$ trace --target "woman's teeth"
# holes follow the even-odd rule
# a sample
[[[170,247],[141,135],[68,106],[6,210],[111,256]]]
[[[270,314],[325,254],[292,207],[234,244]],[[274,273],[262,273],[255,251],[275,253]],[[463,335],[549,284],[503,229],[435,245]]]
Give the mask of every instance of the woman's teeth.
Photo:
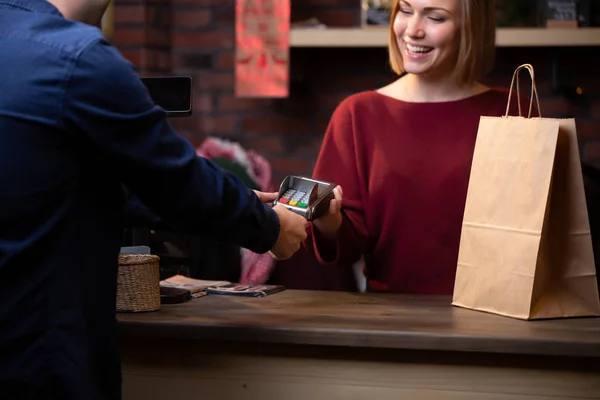
[[[432,50],[433,48],[431,47],[415,46],[408,44],[406,44],[408,51],[412,53],[426,53]]]

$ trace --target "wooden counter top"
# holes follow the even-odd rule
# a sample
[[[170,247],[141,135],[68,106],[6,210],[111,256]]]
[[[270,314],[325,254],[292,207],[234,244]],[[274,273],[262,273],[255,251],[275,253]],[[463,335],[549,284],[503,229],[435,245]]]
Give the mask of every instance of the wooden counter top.
[[[590,357],[600,358],[600,318],[585,318],[536,321],[524,321],[450,306],[451,298],[444,296],[410,296],[404,295],[286,290],[263,298],[249,298],[218,296],[207,296],[177,305],[164,305],[158,312],[135,314],[118,314],[121,336],[129,338],[202,339],[252,342],[405,349],[436,350]]]

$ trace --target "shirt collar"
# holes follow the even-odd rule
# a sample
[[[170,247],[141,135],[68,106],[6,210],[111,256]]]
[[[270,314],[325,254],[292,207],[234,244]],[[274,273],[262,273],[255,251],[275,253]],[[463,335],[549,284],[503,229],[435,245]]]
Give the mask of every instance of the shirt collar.
[[[0,0],[0,7],[2,5],[26,10],[36,12],[46,13],[58,15],[62,15],[54,5],[49,2],[45,0]]]

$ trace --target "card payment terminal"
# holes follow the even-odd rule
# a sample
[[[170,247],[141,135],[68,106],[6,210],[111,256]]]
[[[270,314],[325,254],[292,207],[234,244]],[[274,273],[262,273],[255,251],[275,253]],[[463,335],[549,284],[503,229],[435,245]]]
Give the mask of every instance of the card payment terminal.
[[[289,176],[285,178],[280,187],[277,200],[275,200],[274,205],[280,204],[294,212],[305,217],[308,221],[312,221],[318,218],[322,215],[327,212],[330,202],[334,197],[333,189],[337,186],[331,183],[298,176]]]

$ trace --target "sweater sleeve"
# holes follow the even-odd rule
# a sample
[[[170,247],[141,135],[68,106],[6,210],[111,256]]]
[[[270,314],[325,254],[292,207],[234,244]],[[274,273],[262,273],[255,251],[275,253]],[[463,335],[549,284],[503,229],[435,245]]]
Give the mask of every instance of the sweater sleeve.
[[[368,234],[365,222],[364,211],[364,194],[362,189],[364,180],[359,172],[359,156],[356,150],[357,146],[357,140],[355,120],[356,116],[353,111],[352,102],[347,99],[336,109],[329,123],[313,173],[313,178],[330,182],[341,186],[344,194],[342,208],[343,221],[337,236],[337,240],[326,239],[320,235],[316,227],[311,223],[305,245],[308,251],[313,253],[321,265],[340,264],[351,264],[359,260],[361,256],[365,251]]]
[[[266,205],[234,175],[226,173],[214,163],[197,155],[191,143],[175,133],[166,118],[164,110],[154,104],[148,92],[131,65],[108,42],[95,42],[80,54],[71,73],[65,104],[65,125],[86,143],[86,150],[100,155],[101,164],[96,167],[112,174],[137,196],[142,204],[171,226],[188,233],[234,243],[258,253],[265,253],[273,247],[279,234],[279,219],[276,213]]]

